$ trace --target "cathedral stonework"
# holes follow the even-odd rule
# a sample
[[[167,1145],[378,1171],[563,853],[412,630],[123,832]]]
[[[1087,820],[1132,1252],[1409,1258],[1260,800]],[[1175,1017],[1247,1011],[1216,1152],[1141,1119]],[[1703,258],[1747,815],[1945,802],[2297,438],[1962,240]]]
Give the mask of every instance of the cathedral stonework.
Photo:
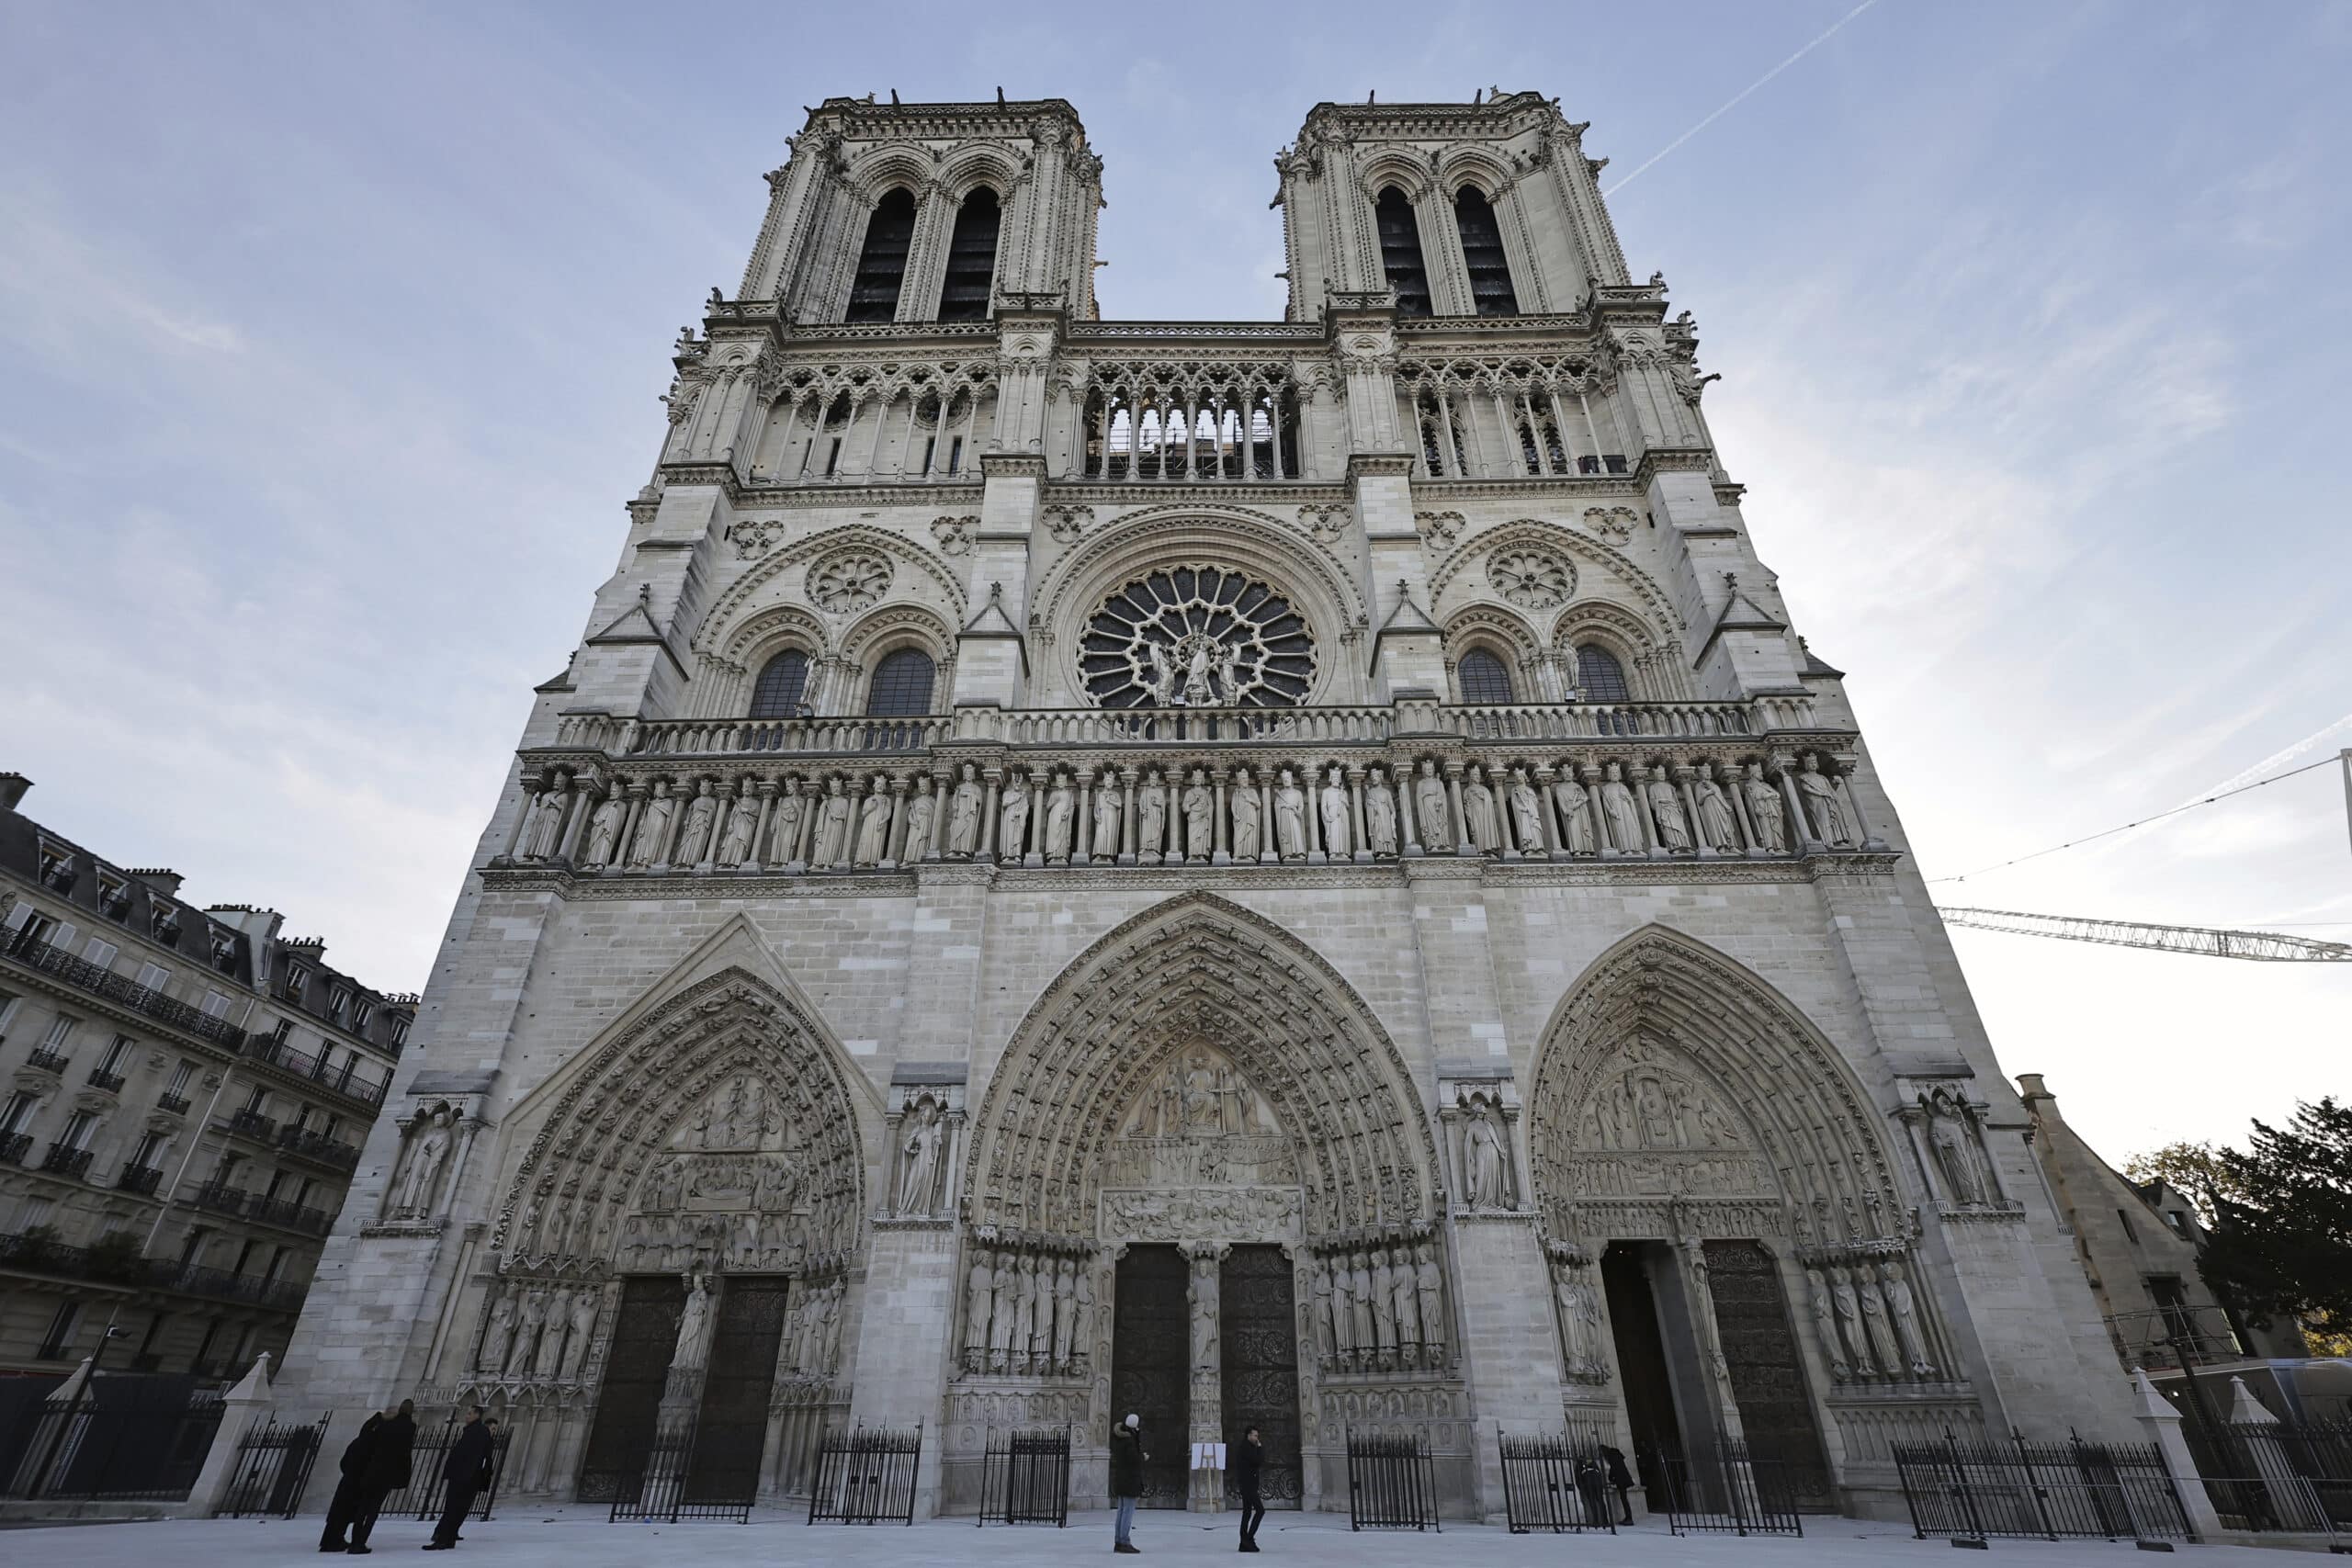
[[[2127,1391],[1987,1041],[1834,671],[1797,638],[1705,424],[1693,319],[1626,269],[1576,125],[1532,92],[1463,105],[1317,106],[1278,163],[1291,304],[1280,322],[1105,322],[1091,294],[1102,168],[1068,103],[822,104],[790,144],[741,287],[679,337],[658,460],[570,660],[537,699],[277,1386],[298,1408],[488,1403],[515,1431],[503,1490],[542,1498],[606,1498],[671,1418],[771,1500],[805,1495],[824,1432],[922,1425],[919,1512],[975,1510],[992,1430],[1069,1427],[1078,1505],[1105,1498],[1108,1423],[1138,1410],[1152,1433],[1147,1503],[1216,1507],[1222,1478],[1183,1469],[1187,1445],[1265,1430],[1270,1503],[1344,1509],[1350,1433],[1422,1437],[1449,1516],[1500,1513],[1497,1433],[1600,1432],[1632,1454],[1744,1439],[1784,1458],[1810,1507],[1899,1510],[1892,1443],[1991,1430],[2131,1437]]]

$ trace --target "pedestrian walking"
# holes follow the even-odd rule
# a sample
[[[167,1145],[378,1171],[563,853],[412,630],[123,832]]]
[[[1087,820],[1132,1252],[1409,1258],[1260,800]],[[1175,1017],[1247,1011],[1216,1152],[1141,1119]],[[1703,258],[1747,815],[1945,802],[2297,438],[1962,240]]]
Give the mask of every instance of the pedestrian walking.
[[[1241,1442],[1232,1448],[1230,1468],[1241,1499],[1238,1551],[1244,1552],[1258,1552],[1256,1534],[1265,1514],[1261,1489],[1264,1452],[1260,1427],[1253,1426],[1245,1429]]]
[[[444,1462],[442,1473],[447,1484],[447,1503],[442,1516],[424,1550],[453,1550],[458,1541],[459,1529],[478,1494],[490,1483],[493,1429],[483,1421],[483,1410],[479,1404],[468,1407],[465,1421]]]
[[[339,1462],[339,1481],[328,1508],[319,1550],[322,1552],[346,1552],[350,1545],[349,1532],[356,1514],[362,1477],[382,1425],[397,1413],[395,1406],[371,1413],[342,1453]]]
[[[1616,1491],[1622,1513],[1621,1524],[1631,1527],[1634,1522],[1630,1506],[1630,1493],[1634,1483],[1633,1475],[1629,1472],[1623,1453],[1615,1447],[1604,1445],[1600,1450],[1606,1465],[1610,1485]]]
[[[1117,1507],[1114,1552],[1126,1554],[1140,1554],[1130,1540],[1135,1513],[1143,1487],[1143,1466],[1148,1455],[1142,1450],[1139,1415],[1131,1412],[1110,1434],[1110,1488]]]
[[[412,1478],[412,1456],[415,1433],[413,1400],[404,1399],[395,1407],[387,1408],[359,1472],[350,1531],[349,1554],[367,1554],[372,1550],[368,1543],[383,1502],[390,1493],[407,1487]]]

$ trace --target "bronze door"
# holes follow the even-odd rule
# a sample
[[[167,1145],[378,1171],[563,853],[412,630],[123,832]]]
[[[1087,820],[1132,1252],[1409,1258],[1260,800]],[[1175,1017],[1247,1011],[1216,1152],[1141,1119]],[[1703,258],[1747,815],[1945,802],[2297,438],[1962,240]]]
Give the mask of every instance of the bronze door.
[[[1140,1416],[1146,1454],[1141,1506],[1182,1508],[1187,1501],[1190,1350],[1187,1260],[1174,1246],[1134,1246],[1117,1261],[1114,1289],[1113,1366],[1110,1420],[1117,1422],[1132,1412]]]
[[[674,1276],[626,1279],[576,1493],[582,1501],[611,1501],[623,1477],[641,1473],[650,1451],[684,1302],[684,1280]]]
[[[723,1283],[708,1359],[692,1459],[683,1500],[688,1503],[737,1501],[755,1497],[766,1432],[769,1404],[786,1315],[788,1280],[782,1276],[727,1276]]]
[[[1222,1263],[1220,1288],[1220,1327],[1223,1438],[1237,1445],[1249,1426],[1259,1427],[1264,1450],[1261,1498],[1268,1507],[1298,1507],[1301,1502],[1302,1478],[1295,1299],[1292,1266],[1280,1246],[1234,1245]],[[1238,1506],[1240,1496],[1227,1471],[1227,1499]]]
[[[1742,1428],[1751,1455],[1781,1461],[1797,1506],[1827,1509],[1834,1502],[1822,1445],[1780,1277],[1770,1255],[1752,1240],[1711,1240],[1704,1243],[1709,1288]]]

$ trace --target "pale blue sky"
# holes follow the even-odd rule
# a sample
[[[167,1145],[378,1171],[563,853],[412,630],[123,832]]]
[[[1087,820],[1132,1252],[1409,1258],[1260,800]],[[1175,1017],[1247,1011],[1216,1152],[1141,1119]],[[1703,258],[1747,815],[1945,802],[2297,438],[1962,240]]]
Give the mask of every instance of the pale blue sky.
[[[0,687],[0,761],[38,781],[28,808],[118,862],[173,863],[201,899],[272,904],[372,984],[419,987],[536,682],[562,666],[656,449],[669,344],[714,283],[733,289],[786,137],[825,95],[1068,96],[1107,163],[1100,298],[1111,317],[1270,318],[1281,309],[1272,160],[1317,99],[1461,99],[1495,84],[1557,95],[1615,182],[1852,9],[1850,0],[1712,5],[1077,7],[0,4],[0,566],[12,670]],[[2352,713],[2341,452],[2351,243],[2352,5],[1882,1],[1611,198],[1629,261],[1698,315],[1713,423],[1802,630],[1841,667],[1927,872],[1949,874],[2180,803]],[[2116,1157],[2167,1136],[2231,1136],[2299,1096],[2346,1090],[2346,968],[2224,964],[1962,931],[1955,936],[2007,1067],[2046,1071],[2071,1115]],[[1958,902],[2203,923],[2352,921],[2352,868],[2338,784],[2325,769],[2131,840],[1941,891]]]

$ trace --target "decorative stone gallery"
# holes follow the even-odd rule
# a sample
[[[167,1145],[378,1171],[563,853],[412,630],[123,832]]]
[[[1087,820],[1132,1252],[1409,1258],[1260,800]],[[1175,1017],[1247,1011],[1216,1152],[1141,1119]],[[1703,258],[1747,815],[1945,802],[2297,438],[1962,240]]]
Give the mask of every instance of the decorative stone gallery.
[[[1626,270],[1574,124],[1530,92],[1464,105],[1317,106],[1279,164],[1292,302],[1282,322],[1103,322],[1091,294],[1102,168],[1068,104],[821,105],[792,144],[742,284],[680,337],[662,454],[570,661],[544,684],[455,912],[406,1059],[285,1363],[280,1397],[335,1408],[483,1399],[514,1423],[508,1489],[539,1498],[609,1497],[668,1423],[772,1499],[804,1495],[825,1431],[922,1425],[920,1511],[973,1511],[992,1431],[1067,1426],[1080,1504],[1103,1500],[1109,1422],[1144,1417],[1149,1505],[1217,1508],[1225,1480],[1186,1456],[1259,1425],[1274,1504],[1343,1508],[1350,1432],[1422,1436],[1450,1514],[1501,1509],[1496,1433],[1603,1432],[1630,1453],[1694,1453],[1737,1438],[1784,1457],[1809,1507],[1883,1512],[1896,1499],[1890,1444],[1946,1432],[2129,1433],[2126,1392],[2005,1084],[1833,671],[1796,639],[1703,423],[1693,322]]]

